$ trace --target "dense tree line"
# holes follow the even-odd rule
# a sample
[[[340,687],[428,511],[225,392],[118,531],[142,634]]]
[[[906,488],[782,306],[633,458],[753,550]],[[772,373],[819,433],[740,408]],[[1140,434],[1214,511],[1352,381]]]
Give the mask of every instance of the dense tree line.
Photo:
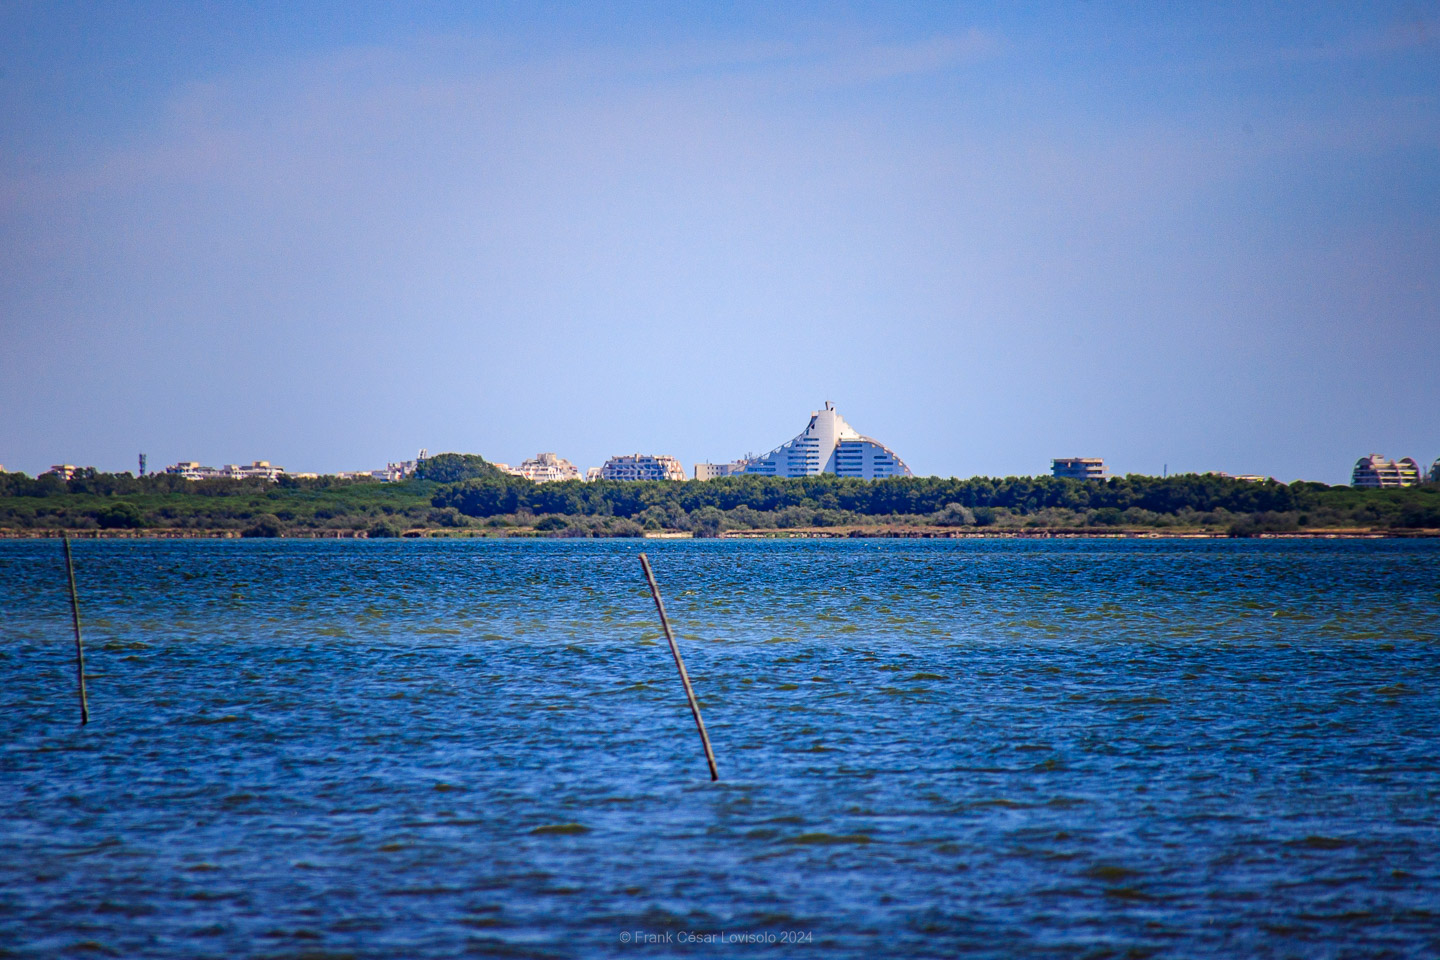
[[[369,478],[342,478],[331,475],[309,478],[282,476],[275,482],[258,478],[189,480],[177,474],[160,473],[137,477],[129,473],[102,473],[90,468],[82,468],[67,482],[55,473],[47,473],[33,478],[21,472],[0,472],[0,497],[41,497],[74,495],[117,496],[171,494],[218,497],[266,494],[276,491],[308,491],[337,489],[358,485],[378,485],[379,481]]]
[[[866,481],[826,475],[793,479],[750,476],[719,478],[701,483],[596,481],[536,484],[522,478],[502,477],[444,486],[435,492],[433,504],[475,518],[535,515],[570,517],[612,517],[641,520],[648,528],[697,529],[697,517],[717,528],[823,526],[882,521],[982,526],[1021,517],[1048,526],[1172,525],[1178,520],[1235,525],[1238,531],[1285,530],[1307,525],[1440,527],[1440,488],[1431,486],[1393,490],[1356,490],[1313,483],[1255,483],[1212,475],[1189,474],[1163,478],[1130,475],[1101,482],[1048,477],[973,478],[964,480],[927,477]]]
[[[870,481],[824,476],[790,479],[743,476],[700,482],[565,482],[541,484],[501,473],[478,456],[443,454],[429,476],[468,478],[442,485],[429,478],[393,483],[325,477],[313,479],[191,481],[165,474],[144,477],[83,471],[67,482],[54,475],[0,474],[0,528],[137,529],[154,528],[253,531],[259,534],[368,530],[372,536],[424,529],[532,530],[555,536],[626,536],[644,530],[669,530],[711,535],[730,529],[778,529],[876,524],[1071,529],[1106,527],[1209,527],[1240,534],[1314,527],[1440,528],[1440,485],[1390,490],[1363,490],[1309,483],[1251,483],[1212,475],[1130,476],[1099,482],[1040,477],[904,478]]]
[[[153,529],[296,531],[361,530],[383,522],[405,528],[442,524],[452,513],[434,509],[429,502],[437,484],[420,481],[396,484],[328,477],[299,479],[286,477],[275,483],[259,479],[220,479],[192,481],[168,473],[135,478],[130,473],[108,474],[86,469],[67,482],[52,473],[33,478],[20,473],[0,473],[0,528],[30,529]]]
[[[953,504],[967,508],[1002,508],[1024,514],[1052,507],[1078,511],[1137,508],[1160,514],[1221,509],[1236,513],[1292,511],[1329,488],[1316,484],[1252,483],[1214,476],[1186,475],[1164,478],[1131,476],[1100,482],[1044,477],[973,478],[965,480],[922,477],[867,481],[826,475],[791,479],[754,476],[724,477],[700,483],[596,481],[535,484],[517,476],[478,480],[443,487],[434,495],[435,506],[452,507],[469,516],[488,517],[526,510],[538,514],[635,516],[652,507],[677,508],[687,513],[710,507],[726,512],[743,506],[758,511],[776,511],[791,507],[838,510],[866,516],[931,514]]]

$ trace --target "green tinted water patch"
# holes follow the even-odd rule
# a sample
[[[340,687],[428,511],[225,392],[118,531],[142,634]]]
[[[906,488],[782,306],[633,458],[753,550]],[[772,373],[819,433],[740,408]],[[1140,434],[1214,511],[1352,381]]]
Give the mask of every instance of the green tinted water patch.
[[[860,833],[854,834],[833,834],[821,832],[799,834],[785,839],[785,843],[808,846],[820,845],[824,846],[866,844],[872,843],[874,839],[867,834]]]

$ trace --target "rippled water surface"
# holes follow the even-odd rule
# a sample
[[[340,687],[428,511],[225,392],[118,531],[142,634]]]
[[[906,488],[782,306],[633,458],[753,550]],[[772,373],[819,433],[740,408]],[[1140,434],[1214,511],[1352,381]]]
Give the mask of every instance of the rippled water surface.
[[[1437,956],[1440,943],[1440,544],[1429,542],[648,542],[716,750],[723,781],[713,785],[638,566],[639,542],[76,542],[75,551],[87,645],[91,724],[79,728],[62,554],[57,541],[0,541],[0,956],[239,957],[665,956],[805,953],[816,956]]]

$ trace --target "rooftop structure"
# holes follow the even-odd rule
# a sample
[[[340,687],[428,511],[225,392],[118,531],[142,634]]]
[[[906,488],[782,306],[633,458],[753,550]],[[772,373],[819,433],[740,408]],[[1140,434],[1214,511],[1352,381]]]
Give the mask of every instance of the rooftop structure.
[[[629,481],[644,480],[669,480],[686,481],[687,477],[682,465],[675,457],[666,455],[645,455],[637,454],[609,458],[600,470],[600,479]]]
[[[73,478],[76,473],[83,469],[74,465],[66,464],[60,464],[58,465],[52,465],[47,472],[59,476],[61,480],[68,482]]]
[[[1058,458],[1052,460],[1052,472],[1054,477],[1087,480],[1105,480],[1108,475],[1102,458]]]
[[[1371,454],[1358,460],[1352,472],[1351,486],[1359,488],[1393,488],[1415,485],[1420,482],[1420,469],[1418,463],[1412,458],[1404,458],[1394,461],[1388,460],[1377,454]]]
[[[829,473],[844,477],[872,479],[912,475],[910,468],[889,448],[874,439],[860,435],[837,413],[833,404],[827,401],[821,411],[813,411],[805,431],[763,456],[752,459],[745,466],[745,473],[781,477],[801,477]]]
[[[551,482],[582,479],[577,467],[567,459],[559,457],[554,452],[543,452],[522,462],[518,468],[508,468],[505,472],[525,477],[537,483]]]

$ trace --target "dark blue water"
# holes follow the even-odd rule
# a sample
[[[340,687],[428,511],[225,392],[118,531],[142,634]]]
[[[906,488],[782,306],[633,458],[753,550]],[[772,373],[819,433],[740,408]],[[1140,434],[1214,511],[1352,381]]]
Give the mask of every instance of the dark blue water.
[[[90,726],[78,728],[63,560],[57,541],[0,541],[0,957],[105,956],[158,958],[748,955],[911,956],[1437,957],[1440,935],[1440,542],[648,542],[719,759],[722,782],[713,785],[630,542],[79,542],[75,546],[89,661]]]

